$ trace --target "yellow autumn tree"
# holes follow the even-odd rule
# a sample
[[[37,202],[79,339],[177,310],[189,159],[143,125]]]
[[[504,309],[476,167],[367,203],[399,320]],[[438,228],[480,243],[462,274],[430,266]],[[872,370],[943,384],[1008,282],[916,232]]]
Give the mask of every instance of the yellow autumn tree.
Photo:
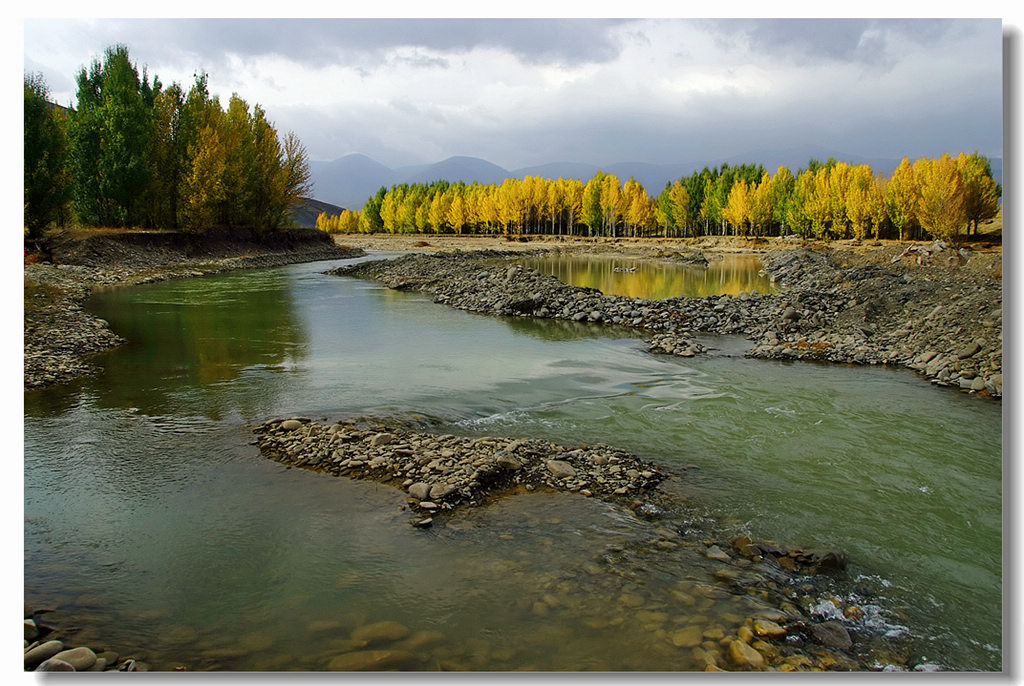
[[[560,178],[558,181],[566,215],[566,225],[568,229],[568,233],[572,233],[573,228],[581,216],[583,204],[583,192],[584,186],[582,181],[578,179],[564,179]]]
[[[468,214],[465,199],[461,193],[455,192],[447,214],[447,219],[449,224],[456,233],[462,234],[464,228],[468,221]]]
[[[768,232],[773,216],[772,193],[772,179],[766,171],[759,182],[749,190],[749,204],[748,217],[755,235],[760,235]]]
[[[685,234],[685,230],[691,219],[689,215],[690,196],[685,184],[680,180],[675,180],[669,188],[670,214],[668,218],[669,222],[676,230],[683,229]]]
[[[729,194],[727,203],[722,212],[722,217],[733,226],[737,235],[746,235],[747,231],[746,226],[750,216],[750,197],[749,186],[745,180],[741,179],[735,182]]]
[[[358,212],[344,209],[339,217],[338,222],[339,232],[346,234],[351,234],[359,231],[360,218]]]
[[[880,231],[887,218],[887,209],[885,201],[888,185],[888,178],[880,174],[874,174],[872,180],[872,194],[873,198],[871,210],[871,218],[874,229],[874,238],[877,240],[880,236]]]
[[[602,213],[602,224],[608,234],[614,237],[616,233],[615,227],[622,212],[622,199],[621,184],[615,174],[605,174],[601,181],[599,205]]]
[[[185,228],[192,231],[203,231],[210,227],[215,219],[219,203],[224,199],[225,193],[223,177],[226,166],[225,149],[221,144],[217,130],[213,126],[207,125],[201,131],[196,141],[190,149],[192,164],[186,178],[184,186],[183,211]]]
[[[960,232],[965,226],[967,219],[964,206],[964,198],[962,182],[956,160],[944,153],[940,158],[931,160],[922,158],[915,161],[913,166],[914,176],[917,183],[917,216],[921,226],[935,237],[954,244],[959,242]]]
[[[989,220],[997,214],[999,205],[1000,189],[992,175],[990,165],[987,159],[975,153],[968,155],[961,152],[956,161],[961,177],[965,216],[968,222],[968,232],[972,227],[976,235],[979,223]]]
[[[836,237],[846,236],[848,219],[846,204],[846,198],[851,180],[852,169],[850,165],[840,161],[835,164],[829,171],[827,189],[827,216],[831,226],[831,234]]]
[[[431,201],[428,213],[428,223],[432,231],[436,233],[442,233],[447,223],[447,215],[451,200],[451,196],[446,191],[436,192]]]
[[[908,158],[904,157],[890,178],[886,188],[884,199],[888,219],[896,229],[901,242],[904,238],[904,233],[917,218],[917,204],[918,200],[917,183],[915,176],[915,169]]]
[[[845,201],[847,218],[849,219],[854,238],[861,240],[867,237],[873,215],[873,209],[876,204],[876,199],[874,195],[874,185],[872,173],[869,165],[856,165],[850,170],[848,186]]]

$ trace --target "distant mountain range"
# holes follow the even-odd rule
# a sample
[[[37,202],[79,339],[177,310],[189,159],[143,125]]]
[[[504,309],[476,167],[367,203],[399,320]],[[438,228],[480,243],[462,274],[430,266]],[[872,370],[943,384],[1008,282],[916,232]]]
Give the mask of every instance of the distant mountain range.
[[[470,183],[499,184],[507,178],[523,178],[527,176],[574,178],[587,182],[598,170],[615,175],[623,182],[631,177],[642,184],[650,195],[655,196],[670,182],[707,167],[713,168],[725,162],[732,166],[744,163],[762,164],[771,175],[782,164],[794,172],[806,166],[811,158],[824,162],[830,157],[853,164],[869,164],[875,172],[890,175],[898,165],[900,159],[864,157],[814,146],[805,146],[781,150],[759,150],[723,159],[695,161],[672,164],[655,164],[639,162],[620,162],[602,166],[571,162],[555,162],[512,170],[507,170],[484,159],[464,156],[454,156],[433,164],[390,168],[363,154],[351,154],[330,162],[310,162],[311,179],[314,185],[312,196],[321,201],[354,210],[361,209],[363,205],[379,188],[404,183],[428,183],[439,180]],[[1002,184],[1002,158],[992,158],[991,162],[994,177]]]
[[[338,215],[342,212],[344,208],[333,204],[311,199],[303,197],[289,212],[289,217],[293,225],[305,228],[315,228],[316,224],[316,220],[320,213],[326,213],[329,215]]]

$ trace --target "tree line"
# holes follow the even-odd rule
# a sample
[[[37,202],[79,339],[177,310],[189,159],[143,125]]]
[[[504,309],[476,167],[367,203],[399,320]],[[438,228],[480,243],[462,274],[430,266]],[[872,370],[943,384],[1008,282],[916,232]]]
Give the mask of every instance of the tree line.
[[[207,74],[198,74],[187,92],[176,82],[165,88],[155,75],[150,81],[146,68],[140,74],[123,44],[107,48],[102,58],[77,74],[77,107],[72,110],[50,103],[48,87],[40,75],[25,75],[24,218],[26,234],[34,238],[50,225],[66,226],[75,223],[83,226],[165,228],[201,232],[213,226],[244,227],[266,232],[286,225],[290,208],[311,189],[308,159],[304,146],[291,132],[282,138],[258,104],[251,107],[235,93],[225,107],[209,93]]]
[[[357,213],[346,209],[339,215],[320,214],[316,227],[332,233],[484,233],[643,237],[648,236],[681,237],[713,235],[817,237],[824,240],[844,238],[921,238],[927,235],[952,241],[997,214],[1001,192],[987,159],[975,153],[951,156],[947,153],[938,158],[903,159],[890,177],[873,173],[869,165],[856,165],[830,159],[823,163],[813,159],[795,174],[781,165],[772,176],[760,164],[720,165],[671,182],[653,199],[634,178],[622,183],[615,175],[598,172],[588,181],[531,177],[506,179],[500,184],[455,183],[401,184],[378,190]]]

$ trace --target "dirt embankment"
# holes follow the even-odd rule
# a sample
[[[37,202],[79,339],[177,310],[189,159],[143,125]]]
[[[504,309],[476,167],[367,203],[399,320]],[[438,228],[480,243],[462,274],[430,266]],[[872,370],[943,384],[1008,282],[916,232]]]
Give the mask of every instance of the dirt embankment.
[[[69,381],[97,370],[87,357],[125,342],[110,330],[106,322],[87,313],[82,305],[96,286],[138,284],[250,268],[275,266],[293,263],[359,256],[362,250],[340,247],[324,234],[314,230],[279,231],[259,238],[250,232],[221,230],[200,236],[174,232],[124,231],[58,232],[26,250],[24,273],[24,389],[31,389]]]

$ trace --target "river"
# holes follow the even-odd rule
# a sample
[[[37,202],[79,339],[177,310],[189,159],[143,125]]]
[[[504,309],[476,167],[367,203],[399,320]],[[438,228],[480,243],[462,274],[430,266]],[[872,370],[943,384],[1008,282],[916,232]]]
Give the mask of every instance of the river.
[[[747,599],[700,592],[713,582],[693,552],[672,542],[672,529],[711,527],[716,531],[847,551],[849,563],[846,593],[868,611],[861,628],[906,635],[913,646],[913,662],[953,669],[1001,669],[1001,405],[934,387],[908,371],[743,359],[743,340],[707,337],[711,355],[688,359],[650,355],[633,332],[559,321],[492,318],[435,305],[424,295],[386,290],[375,283],[321,274],[336,263],[323,262],[109,290],[94,295],[89,307],[130,342],[98,358],[104,374],[25,395],[25,595],[60,607],[84,632],[124,652],[141,651],[154,666],[243,670],[322,669],[347,648],[348,631],[375,621],[399,622],[414,635],[403,669],[674,670],[698,668],[691,654],[664,639],[701,621],[706,628],[744,611]],[[684,474],[685,521],[650,523],[614,506],[572,494],[525,494],[467,511],[426,532],[409,527],[401,493],[391,487],[287,469],[259,455],[247,424],[290,414],[330,420],[361,415],[414,417],[435,430],[458,434],[539,437],[565,443],[610,443]]]

